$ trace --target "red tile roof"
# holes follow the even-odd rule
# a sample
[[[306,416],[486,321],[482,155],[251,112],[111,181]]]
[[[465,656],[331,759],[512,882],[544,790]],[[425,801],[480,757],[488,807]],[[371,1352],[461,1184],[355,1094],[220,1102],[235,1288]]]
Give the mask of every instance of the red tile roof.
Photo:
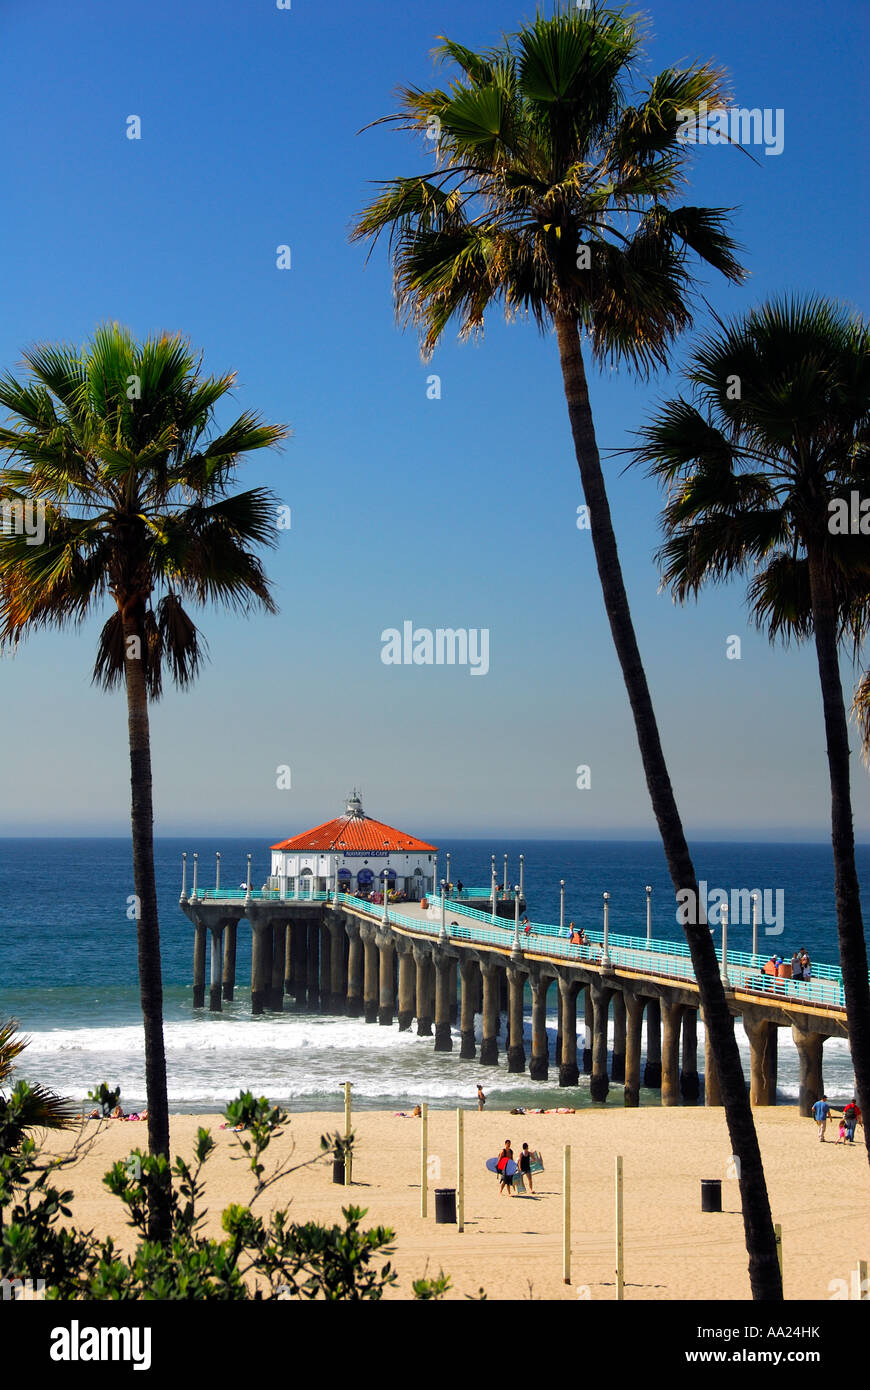
[[[272,850],[285,851],[368,851],[374,856],[398,852],[421,852],[434,853],[437,847],[364,815],[346,815],[334,819],[301,834],[272,846]]]

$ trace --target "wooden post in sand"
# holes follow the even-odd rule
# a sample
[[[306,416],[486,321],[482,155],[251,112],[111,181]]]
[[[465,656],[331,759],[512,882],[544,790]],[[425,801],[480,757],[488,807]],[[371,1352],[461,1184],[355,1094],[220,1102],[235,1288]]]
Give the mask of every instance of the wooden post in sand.
[[[571,1281],[571,1206],[570,1183],[571,1145],[565,1145],[563,1153],[563,1282],[568,1285]]]
[[[345,1138],[349,1139],[351,1132],[351,1083],[344,1082],[345,1102]],[[344,1183],[346,1187],[352,1185],[352,1156],[350,1148],[345,1149],[345,1179]]]
[[[423,1219],[427,1216],[428,1179],[427,1175],[428,1159],[428,1103],[423,1103],[421,1108],[422,1112],[421,1131],[421,1157],[420,1174],[421,1196],[421,1207],[420,1214]]]
[[[457,1109],[457,1229],[460,1233],[464,1231],[464,1115],[462,1109]]]
[[[624,1248],[623,1225],[623,1161],[622,1156],[615,1156],[615,1185],[616,1251],[616,1299],[622,1301],[624,1297]]]

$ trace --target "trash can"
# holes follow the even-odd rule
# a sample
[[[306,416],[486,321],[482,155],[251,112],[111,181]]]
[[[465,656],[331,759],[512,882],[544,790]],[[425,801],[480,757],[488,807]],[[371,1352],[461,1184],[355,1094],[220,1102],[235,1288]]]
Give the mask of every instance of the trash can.
[[[456,1224],[456,1190],[448,1188],[435,1189],[435,1224]]]
[[[721,1180],[701,1180],[701,1212],[722,1212],[722,1187]]]
[[[345,1161],[343,1157],[334,1157],[333,1162],[333,1184],[344,1185],[345,1181]]]

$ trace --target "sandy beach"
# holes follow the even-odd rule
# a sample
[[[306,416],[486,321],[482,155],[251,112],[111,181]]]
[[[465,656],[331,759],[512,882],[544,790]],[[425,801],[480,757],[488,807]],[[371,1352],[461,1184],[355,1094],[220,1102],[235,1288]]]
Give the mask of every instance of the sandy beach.
[[[290,1204],[292,1219],[333,1223],[349,1201],[369,1209],[364,1225],[387,1224],[396,1230],[394,1265],[401,1279],[387,1297],[409,1298],[413,1279],[445,1271],[453,1281],[449,1298],[463,1298],[482,1289],[494,1300],[614,1299],[614,1156],[621,1153],[624,1167],[625,1291],[626,1300],[742,1299],[750,1297],[738,1187],[731,1173],[729,1140],[722,1110],[693,1108],[621,1110],[614,1107],[575,1113],[515,1116],[505,1112],[465,1111],[465,1230],[435,1223],[435,1188],[456,1186],[456,1111],[429,1110],[429,1216],[420,1217],[420,1120],[363,1110],[353,1116],[356,1139],[352,1190],[333,1185],[331,1159],[284,1177],[257,1200],[259,1211]],[[782,1227],[785,1290],[787,1299],[830,1300],[861,1258],[870,1256],[870,1175],[863,1143],[836,1147],[837,1126],[829,1124],[827,1143],[819,1144],[814,1121],[800,1117],[795,1106],[755,1110],[774,1218]],[[121,1204],[106,1191],[101,1180],[109,1165],[146,1141],[144,1124],[88,1121],[88,1133],[100,1129],[94,1147],[77,1167],[65,1170],[64,1184],[73,1188],[75,1221],[131,1245]],[[200,1123],[213,1132],[218,1145],[206,1168],[207,1233],[220,1236],[220,1209],[251,1197],[252,1179],[238,1156],[237,1135],[220,1128],[221,1116],[172,1116],[172,1152],[187,1155]],[[509,1137],[516,1152],[524,1142],[541,1152],[546,1170],[534,1179],[535,1196],[503,1196],[484,1163]],[[268,1171],[294,1147],[294,1162],[315,1156],[321,1134],[343,1128],[343,1114],[297,1113],[266,1154]],[[573,1221],[571,1283],[562,1282],[562,1157],[565,1144],[572,1145]],[[722,1178],[723,1213],[700,1212],[700,1179]],[[59,1153],[71,1140],[54,1136],[47,1147]]]

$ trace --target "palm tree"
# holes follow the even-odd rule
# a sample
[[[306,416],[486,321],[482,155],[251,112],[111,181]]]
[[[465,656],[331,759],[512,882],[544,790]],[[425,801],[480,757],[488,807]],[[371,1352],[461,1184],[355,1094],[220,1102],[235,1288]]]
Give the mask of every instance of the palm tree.
[[[0,378],[0,402],[12,413],[0,440],[9,457],[0,474],[0,499],[11,522],[31,508],[33,536],[11,524],[0,535],[0,644],[14,644],[31,631],[49,626],[78,625],[107,599],[113,608],[100,634],[93,679],[105,689],[126,687],[131,774],[133,859],[150,1152],[169,1157],[169,1128],[162,1013],[162,979],[154,864],[149,702],[161,696],[164,670],[182,689],[192,683],[204,656],[199,632],[184,604],[213,601],[243,612],[258,604],[274,612],[267,579],[251,547],[275,543],[275,498],[263,488],[230,494],[236,462],[253,450],[278,443],[288,432],[246,411],[220,433],[214,429],[214,410],[233,386],[234,376],[203,377],[198,359],[184,338],[164,335],[137,344],[125,328],[104,324],[81,350],[67,345],[40,345],[23,353],[30,379]],[[168,1234],[168,1198],[152,1202],[151,1233],[163,1239]]]
[[[691,147],[681,139],[687,111],[719,107],[727,101],[724,76],[709,65],[665,70],[632,102],[628,95],[641,43],[636,20],[594,5],[588,10],[538,18],[498,49],[481,55],[446,39],[437,51],[461,70],[447,90],[400,89],[400,112],[384,119],[429,138],[437,156],[434,172],[393,179],[359,217],[352,234],[355,240],[389,234],[398,317],[419,327],[424,354],[431,353],[451,320],[465,337],[482,329],[487,309],[500,302],[508,317],[530,315],[542,330],[555,329],[572,434],[607,614],[632,709],[646,778],[675,890],[697,891],[697,880],[675,801],[628,605],[595,434],[582,349],[585,333],[595,361],[617,360],[642,373],[666,362],[671,341],[691,320],[691,254],[737,283],[743,275],[723,210],[678,205]],[[781,1282],[764,1175],[747,1090],[710,932],[703,921],[685,928],[718,1073],[733,1151],[738,1157],[751,1285],[755,1298],[781,1299]]]
[[[74,1101],[61,1097],[42,1085],[19,1082],[9,1098],[0,1093],[0,1156],[7,1154],[17,1147],[27,1132],[33,1129],[65,1130],[74,1126],[78,1120],[78,1111]],[[9,1080],[16,1059],[28,1044],[28,1038],[18,1035],[18,1024],[14,1019],[0,1025],[0,1088]]]
[[[841,533],[840,524],[870,493],[870,330],[856,317],[829,300],[775,300],[705,339],[693,352],[685,374],[695,398],[669,400],[642,433],[645,442],[637,454],[670,489],[664,515],[663,578],[680,600],[696,594],[706,580],[720,581],[736,573],[752,575],[748,596],[753,618],[772,638],[814,639],[820,677],[830,779],[837,927],[849,1037],[859,1103],[865,1111],[870,1103],[870,983],[855,856],[850,784],[848,724],[838,658],[838,644],[849,640],[857,653],[870,625],[870,548],[865,534]],[[866,706],[868,684],[866,676],[856,695],[856,711]]]

